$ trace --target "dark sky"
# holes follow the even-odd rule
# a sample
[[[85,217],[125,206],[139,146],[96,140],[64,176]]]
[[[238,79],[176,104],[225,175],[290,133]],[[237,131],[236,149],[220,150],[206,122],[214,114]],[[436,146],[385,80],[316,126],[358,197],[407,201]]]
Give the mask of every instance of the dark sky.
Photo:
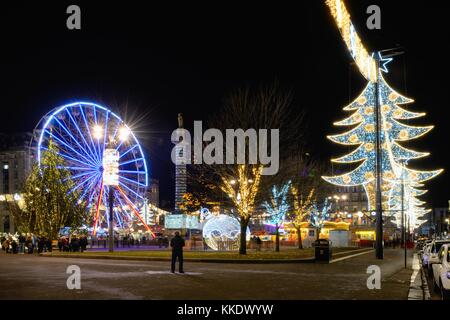
[[[278,80],[282,87],[295,93],[295,108],[306,110],[308,130],[307,140],[310,153],[326,161],[348,151],[327,141],[326,135],[340,132],[332,123],[345,117],[342,107],[356,96],[365,84],[357,70],[350,65],[350,59],[326,6],[322,0],[307,0],[300,3],[273,1],[269,3],[235,1],[190,1],[183,4],[163,4],[132,1],[51,3],[42,1],[8,7],[3,5],[0,11],[0,87],[1,101],[0,132],[31,131],[42,115],[54,107],[76,100],[92,100],[115,109],[128,121],[140,120],[137,134],[145,147],[154,177],[160,179],[162,199],[173,200],[173,167],[170,161],[170,134],[177,124],[177,113],[182,112],[188,125],[195,120],[207,120],[209,115],[219,110],[222,100],[231,90],[248,85],[263,85]],[[391,86],[416,100],[409,109],[427,111],[427,117],[416,124],[435,124],[435,129],[421,140],[411,142],[408,147],[431,152],[431,156],[417,164],[418,168],[446,168],[449,160],[448,53],[450,37],[446,13],[439,1],[433,0],[421,5],[406,0],[366,1],[347,1],[356,27],[371,50],[402,46],[407,53],[390,64],[390,72],[386,77]],[[446,172],[428,184],[430,191],[427,199],[434,206],[447,206],[450,175]],[[66,30],[66,6],[77,3],[82,9],[82,31]],[[366,9],[369,4],[378,4],[382,10],[382,30],[371,31],[365,27]]]

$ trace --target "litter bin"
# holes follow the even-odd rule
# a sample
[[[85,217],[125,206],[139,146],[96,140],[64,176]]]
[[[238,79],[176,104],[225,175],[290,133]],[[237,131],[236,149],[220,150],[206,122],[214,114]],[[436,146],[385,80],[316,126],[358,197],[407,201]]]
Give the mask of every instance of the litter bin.
[[[319,239],[314,242],[315,252],[315,261],[318,262],[324,262],[328,263],[331,261],[332,255],[332,248],[331,241],[329,241],[325,239]]]

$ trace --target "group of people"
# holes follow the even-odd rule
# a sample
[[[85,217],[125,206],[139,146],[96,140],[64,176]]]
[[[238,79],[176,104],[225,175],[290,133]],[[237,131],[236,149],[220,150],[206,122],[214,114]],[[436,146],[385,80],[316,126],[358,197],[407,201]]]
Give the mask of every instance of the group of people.
[[[394,249],[401,246],[401,240],[398,238],[390,238],[392,239],[385,240],[384,243],[384,247],[388,248],[389,247],[393,248]]]
[[[159,248],[165,247],[166,249],[169,245],[169,240],[167,236],[158,235],[157,240]]]
[[[33,254],[37,250],[38,253],[47,252],[45,251],[52,252],[52,244],[51,240],[45,236],[37,236],[33,234],[29,233],[27,234],[23,233],[18,235],[4,234],[0,237],[0,243],[2,250],[7,253],[18,254],[25,254],[23,253]]]
[[[72,235],[70,238],[66,236],[63,236],[58,239],[58,248],[60,252],[84,252],[86,249],[88,244],[88,240],[86,236],[82,234],[79,238],[77,235]]]
[[[145,235],[142,235],[137,237],[133,235],[130,233],[123,235],[122,239],[122,243],[125,245],[126,243],[129,247],[130,245],[132,246],[136,245],[138,246],[146,243],[147,239]]]

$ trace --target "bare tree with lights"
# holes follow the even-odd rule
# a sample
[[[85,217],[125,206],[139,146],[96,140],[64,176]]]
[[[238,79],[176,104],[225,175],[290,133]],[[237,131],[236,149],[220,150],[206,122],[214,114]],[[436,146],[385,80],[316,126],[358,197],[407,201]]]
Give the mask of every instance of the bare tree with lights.
[[[275,83],[275,85],[254,90],[248,88],[235,91],[225,101],[222,111],[207,122],[209,127],[224,131],[231,128],[244,130],[253,129],[257,131],[261,129],[280,129],[279,145],[284,147],[280,150],[280,172],[273,176],[262,176],[263,165],[259,160],[255,163],[250,163],[248,152],[244,163],[238,163],[236,148],[234,153],[235,157],[234,164],[210,165],[205,164],[192,166],[190,176],[208,190],[211,198],[217,199],[224,205],[228,205],[239,219],[241,228],[239,253],[245,255],[247,246],[246,231],[250,220],[255,213],[257,205],[265,199],[272,185],[279,183],[282,177],[283,160],[291,154],[296,153],[304,128],[302,124],[303,112],[294,111],[291,105],[292,97],[290,93],[283,92]],[[249,150],[249,139],[245,139],[245,150]],[[267,149],[271,150],[271,143],[269,138]]]
[[[289,181],[280,187],[273,186],[269,203],[268,201],[263,202],[262,206],[264,207],[270,216],[270,221],[275,224],[276,238],[276,246],[275,251],[278,252],[280,251],[280,243],[279,230],[281,226],[284,222],[288,211],[290,206],[287,199],[291,185],[291,181]]]
[[[308,152],[302,152],[291,157],[286,165],[285,174],[289,176],[292,181],[292,185],[289,199],[291,208],[288,213],[288,217],[293,226],[296,230],[298,237],[298,248],[303,249],[302,240],[301,229],[305,224],[309,225],[312,208],[316,198],[322,198],[327,196],[331,188],[331,186],[323,181],[322,176],[326,171],[327,168],[325,164],[317,160]]]
[[[313,188],[306,197],[301,194],[296,186],[291,186],[292,201],[293,205],[289,215],[292,224],[296,230],[298,237],[298,248],[303,249],[302,241],[301,228],[308,220],[310,216],[314,203],[314,194],[315,190]]]
[[[331,208],[331,203],[329,203],[327,198],[326,197],[320,208],[316,201],[314,202],[311,208],[311,224],[316,228],[317,240],[319,240],[321,231],[323,228],[325,223],[328,219],[328,215]]]
[[[238,170],[238,174],[236,179],[225,174],[221,175],[221,180],[220,189],[229,196],[230,200],[237,211],[240,222],[240,254],[246,254],[246,238],[248,225],[255,208],[255,201],[258,191],[260,185],[262,166],[253,167],[246,165],[239,165]]]

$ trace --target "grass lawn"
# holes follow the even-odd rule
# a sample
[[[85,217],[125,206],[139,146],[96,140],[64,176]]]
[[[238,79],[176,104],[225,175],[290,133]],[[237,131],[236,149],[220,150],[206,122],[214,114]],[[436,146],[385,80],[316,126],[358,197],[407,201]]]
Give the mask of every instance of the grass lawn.
[[[244,260],[249,259],[253,260],[264,259],[295,259],[310,258],[314,256],[314,248],[307,248],[305,249],[284,249],[279,252],[269,251],[263,251],[259,252],[251,251],[247,251],[247,255],[239,255],[238,252],[220,252],[188,251],[184,251],[184,258],[201,259],[237,259]],[[111,253],[103,251],[101,252],[89,252],[89,251],[82,253],[64,253],[54,252],[52,256],[65,255],[85,255],[106,256],[129,257],[156,258],[165,258],[169,259],[171,256],[171,251],[167,250],[144,251],[140,250],[141,251],[118,251]],[[350,247],[352,248],[334,248],[332,253],[336,253],[355,250],[360,248]]]

